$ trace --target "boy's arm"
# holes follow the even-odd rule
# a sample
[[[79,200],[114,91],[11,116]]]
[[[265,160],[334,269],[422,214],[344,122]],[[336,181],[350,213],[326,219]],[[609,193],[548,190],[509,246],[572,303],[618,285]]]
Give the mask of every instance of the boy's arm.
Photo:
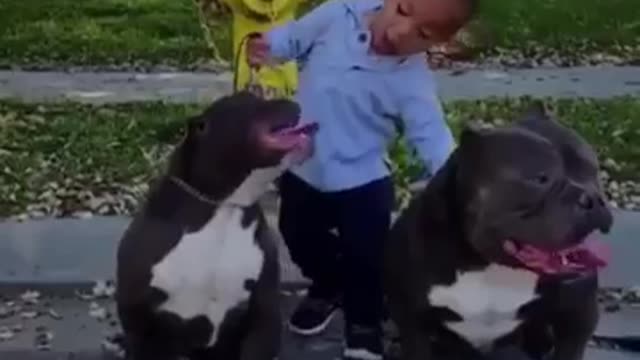
[[[416,85],[411,88],[411,93],[402,97],[400,101],[400,114],[405,126],[404,135],[417,152],[424,164],[429,175],[433,176],[447,160],[455,147],[455,142],[451,130],[446,122],[442,107],[434,86],[430,86],[432,77],[422,78],[423,82],[409,81]]]
[[[282,61],[287,61],[297,59],[307,52],[312,46],[314,42],[330,25],[333,18],[339,15],[339,11],[343,6],[342,0],[328,0],[317,7],[301,18],[276,27],[265,33],[264,35],[269,45],[269,55],[272,57]]]

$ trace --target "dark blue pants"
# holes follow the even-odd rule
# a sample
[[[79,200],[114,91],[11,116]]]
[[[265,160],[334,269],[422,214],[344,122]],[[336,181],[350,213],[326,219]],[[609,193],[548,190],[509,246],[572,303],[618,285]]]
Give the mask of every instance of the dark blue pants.
[[[325,297],[342,296],[344,313],[348,324],[356,324],[362,326],[379,326],[383,315],[382,266],[383,243],[388,232],[394,199],[393,181],[389,178],[381,179],[356,188],[337,192],[320,192],[291,173],[286,173],[280,180],[281,203],[279,227],[293,260],[313,283],[309,291],[312,296]]]

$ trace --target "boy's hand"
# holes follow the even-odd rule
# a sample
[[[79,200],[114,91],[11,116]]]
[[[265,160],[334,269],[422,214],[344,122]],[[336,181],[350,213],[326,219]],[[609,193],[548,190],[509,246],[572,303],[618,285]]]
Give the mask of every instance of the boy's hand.
[[[247,49],[247,59],[250,66],[255,67],[260,67],[268,62],[269,54],[269,49],[270,47],[268,41],[260,34],[255,34],[250,37],[247,41],[246,45]]]

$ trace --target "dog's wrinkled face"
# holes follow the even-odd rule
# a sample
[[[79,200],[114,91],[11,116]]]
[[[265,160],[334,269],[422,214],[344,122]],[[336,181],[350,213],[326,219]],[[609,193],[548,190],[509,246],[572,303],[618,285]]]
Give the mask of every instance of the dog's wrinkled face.
[[[189,120],[187,133],[174,157],[173,166],[173,174],[179,176],[200,191],[215,198],[225,198],[242,188],[242,199],[235,199],[240,203],[250,204],[274,180],[286,169],[307,159],[312,153],[312,137],[319,126],[315,123],[302,123],[299,118],[301,110],[296,103],[288,100],[264,100],[248,92],[240,92],[217,100],[201,114]]]
[[[606,203],[598,175],[598,160],[592,148],[575,133],[548,116],[540,106],[534,106],[521,121],[512,126],[492,130],[466,129],[462,136],[459,149],[458,188],[465,201],[465,235],[475,249],[489,261],[520,267],[547,274],[589,271],[606,264],[602,251],[590,237],[596,231],[608,232],[612,224],[612,215]]]
[[[228,159],[234,159],[253,168],[261,168],[278,166],[285,158],[294,161],[301,161],[310,154],[310,136],[318,128],[316,123],[299,124],[300,108],[296,103],[288,100],[264,100],[247,92],[243,92],[219,99],[200,116],[193,119],[190,123],[187,138],[193,142],[192,146],[197,149],[193,153],[206,153]]]

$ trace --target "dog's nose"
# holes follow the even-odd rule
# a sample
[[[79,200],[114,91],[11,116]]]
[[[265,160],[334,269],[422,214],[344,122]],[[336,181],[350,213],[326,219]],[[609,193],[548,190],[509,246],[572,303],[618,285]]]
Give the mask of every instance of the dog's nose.
[[[613,215],[610,210],[606,207],[601,207],[598,212],[600,213],[597,215],[598,222],[598,226],[599,230],[603,233],[609,233],[612,227],[614,222]]]
[[[577,201],[578,201],[578,205],[581,209],[586,210],[592,210],[595,208],[599,208],[606,207],[605,201],[602,196],[599,192],[595,191],[582,190],[579,195]]]
[[[597,228],[604,233],[608,233],[612,227],[613,221],[613,217],[602,196],[598,193],[586,191],[583,191],[578,198],[578,206],[587,213],[589,218],[591,218]]]
[[[578,200],[578,204],[582,209],[589,210],[593,209],[595,201],[593,196],[592,196],[585,191],[579,196]]]

